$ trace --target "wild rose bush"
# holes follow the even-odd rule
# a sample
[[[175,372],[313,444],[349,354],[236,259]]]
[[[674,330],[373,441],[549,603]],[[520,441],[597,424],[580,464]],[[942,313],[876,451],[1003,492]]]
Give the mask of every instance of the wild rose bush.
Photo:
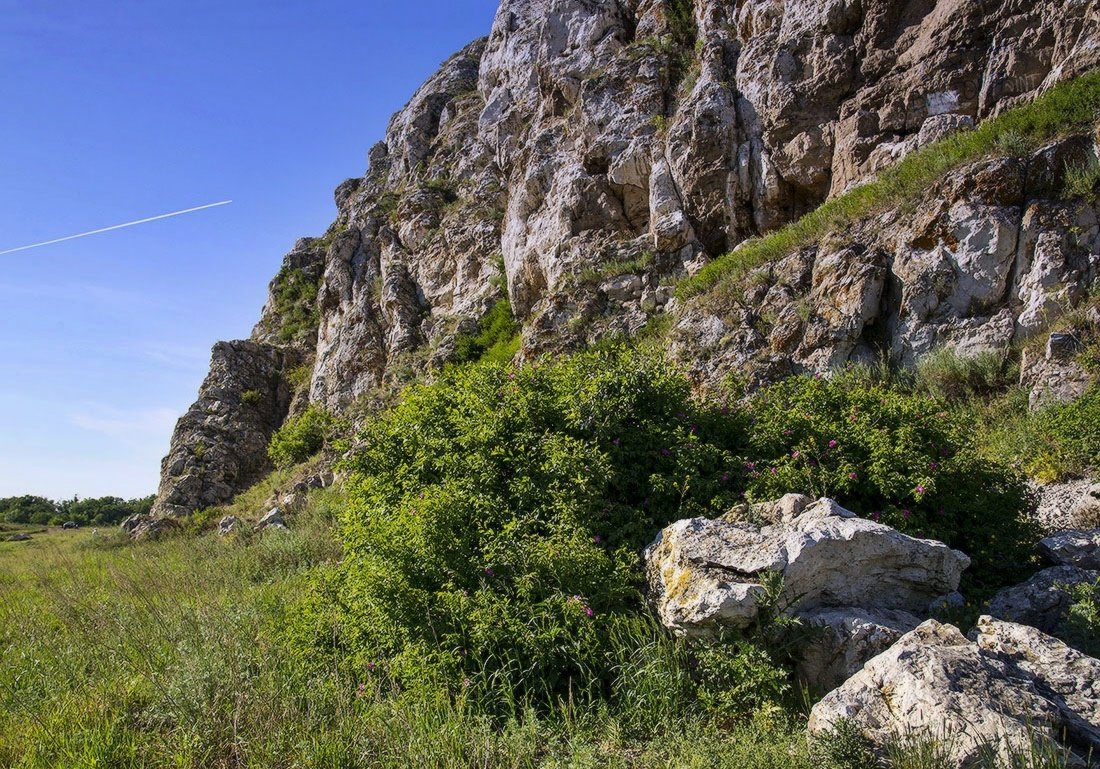
[[[520,702],[601,701],[642,691],[668,696],[684,690],[688,670],[661,657],[639,665],[638,656],[661,646],[659,631],[636,632],[648,615],[643,600],[641,549],[671,520],[723,514],[738,501],[771,499],[791,491],[833,497],[856,512],[918,536],[942,539],[974,558],[969,588],[994,586],[1027,561],[1033,540],[1020,515],[1030,502],[1025,482],[1009,470],[981,460],[973,450],[967,422],[928,399],[853,371],[827,379],[797,377],[764,390],[740,406],[697,400],[684,373],[665,362],[619,349],[515,368],[486,363],[451,369],[437,383],[411,387],[399,405],[366,424],[349,461],[349,502],[341,517],[346,556],[327,584],[341,638],[361,671],[404,688],[444,689],[508,708]],[[622,682],[627,668],[659,671],[652,680]],[[754,659],[735,638],[733,669]],[[697,648],[689,653],[701,670],[715,656]],[[783,689],[772,667],[754,673]],[[712,697],[724,712],[738,712],[738,704]],[[698,679],[688,689],[707,699]]]
[[[643,612],[640,552],[662,527],[677,518],[724,513],[740,496],[735,476],[745,433],[742,415],[696,404],[688,380],[670,365],[627,352],[580,354],[561,361],[515,369],[499,365],[468,366],[445,374],[439,383],[408,389],[400,405],[370,423],[358,440],[362,447],[351,462],[350,502],[342,520],[346,555],[334,586],[345,618],[344,627],[363,664],[384,672],[403,686],[443,686],[453,691],[474,689],[481,700],[517,696],[549,699],[615,689],[623,645],[621,628]]]
[[[967,553],[974,561],[966,576],[971,587],[991,587],[1009,580],[1027,568],[1037,536],[1025,513],[1035,503],[1024,477],[1007,467],[981,459],[971,443],[975,428],[969,417],[925,396],[901,389],[857,369],[826,378],[793,377],[760,392],[745,406],[750,426],[748,458],[741,469],[750,499],[770,499],[792,491],[816,497],[829,496],[855,512],[918,537],[937,539]]]

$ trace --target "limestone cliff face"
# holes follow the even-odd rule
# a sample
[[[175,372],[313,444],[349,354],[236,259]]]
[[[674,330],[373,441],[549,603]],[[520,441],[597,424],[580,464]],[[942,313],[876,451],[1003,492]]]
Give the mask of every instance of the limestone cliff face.
[[[959,171],[916,212],[896,213],[787,259],[756,282],[748,301],[720,307],[670,302],[669,283],[745,240],[788,222],[947,132],[973,125],[1100,63],[1100,8],[1076,0],[503,0],[489,35],[450,58],[392,119],[384,139],[370,151],[370,170],[336,189],[337,219],[323,238],[301,240],[286,259],[252,339],[274,355],[273,370],[302,384],[288,410],[312,401],[339,411],[384,383],[408,378],[448,359],[456,338],[505,295],[524,326],[523,356],[574,346],[605,334],[637,331],[655,312],[675,315],[673,351],[709,378],[745,365],[764,378],[798,370],[818,370],[886,348],[907,361],[938,344],[1001,346],[1035,322],[1049,303],[1068,299],[1096,268],[1095,214],[1044,201],[1036,157]],[[249,473],[230,473],[199,495],[191,492],[198,466],[217,476],[213,459],[178,463],[196,439],[210,446],[237,428],[206,425],[193,409],[180,423],[165,468],[157,509],[173,512],[227,498],[249,481]],[[217,357],[197,405],[213,400],[229,409],[251,378],[236,379]],[[241,467],[263,466],[259,438],[225,449]],[[240,429],[270,434],[282,416],[250,422],[242,410]],[[1049,149],[1051,153],[1095,153],[1094,142]]]

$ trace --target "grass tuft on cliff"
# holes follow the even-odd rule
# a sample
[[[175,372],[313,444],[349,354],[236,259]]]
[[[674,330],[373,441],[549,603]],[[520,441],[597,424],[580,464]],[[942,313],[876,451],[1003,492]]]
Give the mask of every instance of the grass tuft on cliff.
[[[959,132],[911,153],[896,165],[880,173],[876,179],[829,200],[810,213],[770,234],[746,241],[729,253],[712,261],[696,274],[681,281],[676,294],[682,299],[702,294],[723,284],[735,282],[757,267],[780,258],[829,234],[844,229],[867,215],[914,199],[945,174],[965,164],[990,155],[1025,152],[1052,138],[1090,128],[1100,117],[1100,72],[1093,72],[1056,86],[1029,104],[1015,108],[981,123],[975,130]],[[1078,188],[1093,187],[1096,178],[1087,170],[1078,171],[1072,182]]]

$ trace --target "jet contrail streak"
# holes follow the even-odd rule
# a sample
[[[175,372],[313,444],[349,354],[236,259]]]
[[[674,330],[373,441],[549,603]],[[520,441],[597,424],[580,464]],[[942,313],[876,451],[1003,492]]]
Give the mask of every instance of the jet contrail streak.
[[[53,244],[128,227],[198,211],[229,204],[231,200],[218,202],[129,222],[38,243],[0,251],[0,255],[8,254]]]

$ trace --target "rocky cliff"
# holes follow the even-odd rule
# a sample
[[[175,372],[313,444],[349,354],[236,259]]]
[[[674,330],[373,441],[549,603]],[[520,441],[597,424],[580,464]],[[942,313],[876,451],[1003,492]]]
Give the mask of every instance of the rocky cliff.
[[[1100,219],[1095,205],[1066,204],[1052,189],[1066,162],[1097,155],[1095,135],[1070,138],[1019,156],[983,160],[954,171],[913,204],[865,217],[852,228],[754,272],[739,289],[674,300],[673,283],[744,241],[782,226],[952,131],[969,128],[1100,64],[1100,8],[1083,0],[544,0],[503,0],[490,34],[451,57],[392,119],[384,140],[371,149],[368,173],[336,188],[336,221],[322,238],[300,240],[284,261],[251,342],[218,346],[197,404],[181,419],[163,468],[157,511],[175,513],[224,501],[267,469],[264,445],[283,418],[311,401],[339,411],[378,388],[416,375],[453,357],[457,335],[471,331],[490,308],[505,298],[523,327],[522,357],[582,345],[605,335],[638,333],[654,315],[670,314],[669,349],[708,380],[738,369],[761,380],[890,352],[903,363],[945,343],[964,350],[1001,348],[1039,327],[1052,307],[1073,303],[1100,265]]]

